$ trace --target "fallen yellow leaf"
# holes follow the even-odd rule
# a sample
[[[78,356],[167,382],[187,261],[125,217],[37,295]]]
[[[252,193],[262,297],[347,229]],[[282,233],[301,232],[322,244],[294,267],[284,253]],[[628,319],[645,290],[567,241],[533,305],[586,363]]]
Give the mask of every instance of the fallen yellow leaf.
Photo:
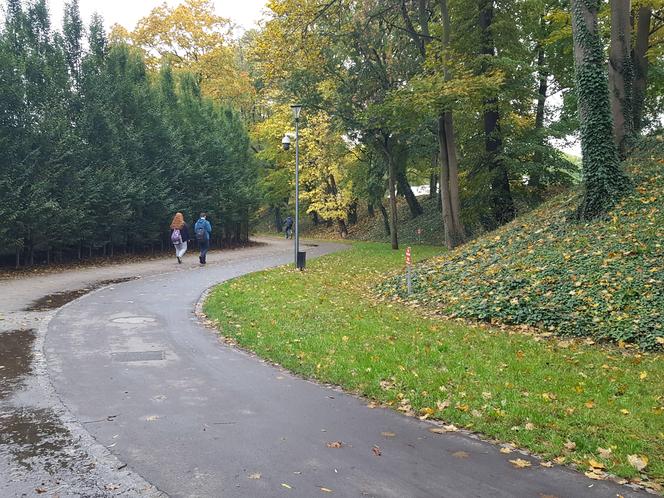
[[[448,432],[454,432],[458,431],[458,428],[452,424],[448,424],[450,425],[444,425],[440,427],[433,427],[428,430],[433,433],[440,434]]]
[[[604,469],[605,467],[605,465],[604,464],[593,459],[590,459],[588,462],[591,467],[597,469]]]
[[[285,483],[281,483],[281,486],[288,489],[292,489],[293,488],[289,485]]]
[[[396,434],[392,432],[382,432],[381,435],[385,437],[395,437]]]
[[[500,450],[501,453],[505,454],[509,454],[513,451],[511,449],[506,447],[502,447]]]
[[[259,473],[253,473],[248,476],[249,479],[255,479],[253,480],[261,479],[261,474]]]
[[[570,451],[576,449],[576,443],[568,440],[568,441],[564,443],[564,447]]]
[[[621,409],[620,412],[625,415],[628,415],[630,413],[629,410],[625,409]]]
[[[604,480],[605,478],[606,477],[602,474],[599,474],[594,472],[588,471],[589,472],[585,472],[586,477],[596,480]]]
[[[643,380],[647,378],[648,376],[647,372],[643,371],[642,371],[639,376],[640,380]]]
[[[628,460],[629,464],[635,468],[636,470],[641,471],[648,465],[648,460],[647,456],[637,455],[628,455]]]
[[[612,449],[610,448],[607,449],[599,447],[598,446],[597,450],[599,454],[602,458],[608,459],[612,457]]]
[[[593,400],[591,400],[583,404],[588,408],[590,409],[594,408],[595,405]]]
[[[324,487],[322,487],[319,489],[323,492],[328,493],[332,493],[332,490],[328,488]]]
[[[514,467],[519,468],[523,468],[530,467],[532,463],[528,461],[523,459],[518,458],[514,460],[509,460],[509,462],[513,464]]]

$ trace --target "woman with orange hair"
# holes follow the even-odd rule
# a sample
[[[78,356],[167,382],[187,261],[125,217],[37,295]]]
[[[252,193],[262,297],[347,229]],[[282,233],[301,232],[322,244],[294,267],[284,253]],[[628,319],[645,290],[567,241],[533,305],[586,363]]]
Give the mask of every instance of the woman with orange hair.
[[[171,230],[171,240],[175,247],[176,255],[176,259],[180,265],[182,262],[182,258],[187,250],[187,243],[189,239],[189,230],[182,213],[176,213],[170,226]]]

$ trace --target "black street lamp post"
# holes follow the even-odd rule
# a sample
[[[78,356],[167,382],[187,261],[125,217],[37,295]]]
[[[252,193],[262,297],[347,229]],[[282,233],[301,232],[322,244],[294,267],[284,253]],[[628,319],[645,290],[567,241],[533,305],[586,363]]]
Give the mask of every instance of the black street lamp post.
[[[306,259],[306,252],[299,252],[299,123],[302,106],[301,104],[291,105],[295,122],[295,154],[296,158],[295,173],[295,228],[294,247],[295,265],[297,269],[304,270]],[[282,144],[285,150],[290,149],[290,138],[286,134],[282,140]]]

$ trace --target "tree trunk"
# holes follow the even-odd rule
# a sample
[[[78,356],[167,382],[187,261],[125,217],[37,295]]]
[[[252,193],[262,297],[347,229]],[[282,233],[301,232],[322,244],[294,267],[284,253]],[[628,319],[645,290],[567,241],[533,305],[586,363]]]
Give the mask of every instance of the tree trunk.
[[[652,13],[652,8],[649,6],[641,6],[638,11],[635,43],[632,58],[634,66],[634,76],[632,105],[633,111],[632,123],[634,133],[639,133],[643,127],[643,111],[647,84],[648,62],[646,55],[649,45],[650,28]]]
[[[387,211],[384,206],[382,202],[379,205],[379,209],[381,213],[383,219],[385,231],[386,235],[388,236],[391,234],[389,218]]]
[[[20,263],[21,247],[18,245],[16,245],[15,252],[15,268],[20,268]]]
[[[620,157],[625,159],[632,132],[632,94],[633,72],[630,51],[631,41],[630,10],[630,0],[610,0],[611,12],[611,40],[609,54],[609,91],[611,99],[611,109],[613,120],[613,133]]]
[[[347,226],[344,220],[342,219],[338,219],[338,224],[340,236],[345,239],[348,235],[348,231]]]
[[[430,175],[429,195],[429,199],[434,199],[437,194],[438,190],[438,175],[434,172],[433,171]],[[437,165],[434,166],[437,168]]]
[[[438,140],[440,148],[440,196],[444,227],[446,246],[451,249],[462,244],[464,240],[464,230],[460,218],[458,187],[458,170],[455,147],[455,138],[451,113],[448,112],[438,118]]]
[[[545,52],[543,46],[538,45],[538,50],[537,67],[539,84],[538,87],[536,112],[535,121],[535,128],[539,147],[544,145],[544,138],[540,134],[544,127],[545,110],[548,88],[548,72],[546,68]],[[537,203],[543,200],[540,175],[540,168],[544,168],[541,149],[537,148],[533,157],[534,169],[529,172],[528,184]],[[545,21],[542,17],[540,23],[541,27]]]
[[[484,106],[485,163],[489,174],[490,182],[489,205],[493,224],[487,228],[493,228],[497,225],[501,225],[512,220],[516,214],[510,189],[507,171],[504,163],[501,158],[502,150],[502,141],[500,125],[500,115],[498,109],[498,102],[496,97],[485,99]],[[494,12],[494,0],[480,0],[479,19],[479,24],[481,32],[481,54],[487,56],[494,57],[496,52],[492,32],[492,27]],[[491,68],[489,62],[483,62],[482,67],[482,72],[489,72]]]
[[[369,217],[373,218],[375,215],[375,210],[373,202],[368,202],[367,206],[367,210]]]
[[[348,209],[348,222],[352,225],[356,224],[358,220],[358,204],[357,200],[354,200],[350,205]]]
[[[404,171],[400,169],[397,174],[398,191],[403,195],[404,195],[410,210],[412,218],[415,218],[420,215],[423,214],[423,210],[417,198],[414,194]]]
[[[538,48],[538,58],[537,63],[539,84],[538,88],[536,113],[535,122],[535,129],[540,130],[544,127],[545,106],[547,97],[548,85],[548,73],[545,64],[545,55],[544,48],[540,45]]]
[[[388,179],[389,199],[391,223],[390,225],[391,245],[393,250],[398,250],[398,242],[397,229],[398,219],[396,195],[396,190],[395,192],[397,174],[395,161],[392,153],[389,149],[389,145],[387,143],[385,148],[388,162]]]
[[[574,47],[574,53],[582,150],[582,158],[584,182],[584,197],[577,211],[578,218],[584,220],[592,219],[608,211],[625,192],[629,184],[627,177],[621,169],[616,146],[613,140],[613,126],[611,117],[608,86],[601,40],[598,32],[597,21],[600,0],[572,0],[572,23]]]

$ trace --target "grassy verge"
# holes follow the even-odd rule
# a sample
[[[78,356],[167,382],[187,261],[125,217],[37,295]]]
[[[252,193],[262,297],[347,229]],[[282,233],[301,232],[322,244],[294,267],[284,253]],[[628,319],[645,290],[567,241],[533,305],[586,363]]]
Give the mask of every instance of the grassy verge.
[[[601,348],[576,341],[545,339],[499,329],[474,327],[426,317],[415,308],[373,300],[372,290],[388,271],[397,271],[403,263],[402,251],[392,252],[386,244],[356,243],[351,250],[315,260],[303,274],[284,267],[247,276],[218,286],[205,305],[206,315],[217,321],[222,334],[256,353],[304,376],[339,385],[410,414],[444,420],[536,452],[559,463],[577,463],[583,471],[596,464],[617,475],[634,480],[651,479],[654,486],[664,478],[664,394],[662,388],[664,366],[661,354],[629,353],[617,348]],[[646,468],[639,473],[629,461],[629,454],[649,459]],[[433,256],[440,248],[418,247],[414,259]]]

